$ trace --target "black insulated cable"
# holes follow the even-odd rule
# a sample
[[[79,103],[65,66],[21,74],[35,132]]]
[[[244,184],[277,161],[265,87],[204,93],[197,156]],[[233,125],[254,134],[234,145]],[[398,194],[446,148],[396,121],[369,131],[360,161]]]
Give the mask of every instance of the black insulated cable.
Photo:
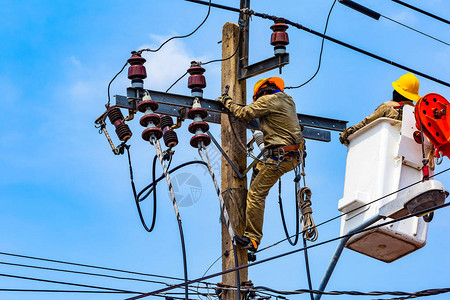
[[[349,0],[339,0],[339,2],[346,6],[377,20],[381,17],[382,17],[390,21],[402,26],[415,32],[425,36],[438,42],[445,44],[445,45],[450,46],[450,44],[437,38],[423,32],[405,24],[388,17],[372,10],[353,1]]]
[[[349,0],[339,0],[340,3],[359,12],[376,20],[380,20],[378,19],[382,16],[380,14],[372,10],[353,1]]]
[[[281,176],[279,180],[278,191],[279,205],[280,213],[282,221],[283,228],[286,236],[287,241],[293,246],[295,246],[298,242],[299,235],[300,231],[300,217],[299,208],[297,204],[297,201],[295,201],[295,207],[296,215],[295,222],[296,226],[295,233],[293,236],[295,236],[295,237],[294,241],[291,240],[291,236],[288,231],[284,213],[281,194],[282,192],[282,185]],[[294,199],[296,199],[295,196]]]
[[[315,72],[308,80],[301,84],[297,86],[291,87],[285,87],[285,89],[294,89],[299,88],[307,84],[315,78],[315,77],[318,73],[321,67],[322,56],[324,47],[324,43],[325,39],[323,38],[322,38],[320,54],[319,55],[319,59],[318,66]],[[329,22],[330,17],[333,9],[336,2],[336,0],[334,0],[334,1],[329,11],[326,22],[324,30],[324,34],[326,34]]]
[[[422,182],[422,179],[411,184],[392,192],[385,195],[372,201],[355,208],[345,213],[342,213],[323,222],[315,225],[313,228],[317,228],[340,218],[346,215],[379,201],[395,194],[402,191],[412,187]],[[286,238],[285,238],[268,246],[258,250],[257,252],[261,252],[277,245],[287,240]],[[450,171],[450,167],[446,169],[433,175],[430,175],[430,179],[447,172]],[[305,234],[303,233],[307,231],[302,231],[301,234]],[[295,236],[291,236],[291,238],[293,237]]]
[[[392,0],[393,2],[397,2],[396,3],[411,9],[423,14],[440,21],[450,25],[450,21],[426,11],[409,4],[399,0]]]
[[[181,39],[186,38],[192,35],[202,27],[207,20],[210,15],[211,7],[211,0],[209,0],[209,5],[207,14],[203,21],[191,32],[189,34],[178,36],[174,36],[170,38],[164,42],[156,49],[149,49],[151,48],[142,49],[138,51],[139,53],[146,52],[155,52],[159,51],[162,47],[170,41],[174,39]]]
[[[284,18],[286,24],[290,25],[296,28],[326,39],[332,42],[347,48],[365,55],[385,63],[418,75],[435,82],[445,86],[450,87],[450,83],[444,81],[411,68],[395,62],[375,54],[352,45],[332,37],[326,35],[304,26],[298,23],[289,20]],[[279,16],[275,16],[263,13],[255,12],[251,10],[246,10],[245,13],[266,19],[274,21],[280,18]],[[208,3],[204,1],[198,0],[186,0],[184,1],[194,2],[199,4],[208,5]],[[227,6],[221,5],[220,8],[232,11],[240,10]],[[210,5],[214,7],[219,7],[214,5]]]

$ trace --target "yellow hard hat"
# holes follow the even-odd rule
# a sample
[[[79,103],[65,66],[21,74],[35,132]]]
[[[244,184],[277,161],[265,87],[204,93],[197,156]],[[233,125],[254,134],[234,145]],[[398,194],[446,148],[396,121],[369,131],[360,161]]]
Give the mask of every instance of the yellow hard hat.
[[[411,73],[407,73],[399,78],[398,80],[393,82],[392,85],[395,90],[400,94],[408,99],[412,101],[417,101],[420,99],[419,92],[419,81],[416,76]]]
[[[272,83],[275,85],[282,91],[284,90],[284,82],[281,78],[277,77],[272,77],[268,78],[265,78],[258,80],[254,87],[254,96],[255,96],[261,87],[266,83]]]

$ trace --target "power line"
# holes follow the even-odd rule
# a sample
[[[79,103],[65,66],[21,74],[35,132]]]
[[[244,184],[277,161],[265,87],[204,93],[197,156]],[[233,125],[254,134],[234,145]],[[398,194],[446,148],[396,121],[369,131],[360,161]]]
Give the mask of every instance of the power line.
[[[326,35],[304,26],[298,23],[289,20],[284,18],[286,24],[288,24],[296,28],[328,40],[332,42],[347,48],[365,55],[383,62],[394,66],[412,73],[414,73],[425,78],[445,86],[450,87],[450,83],[444,81],[431,76],[424,73],[403,65],[390,60],[375,54],[352,45],[332,37]],[[252,10],[244,10],[243,13],[244,13],[265,19],[268,19],[274,21],[280,18],[280,17],[275,16],[263,13],[259,13]],[[222,5],[218,5],[212,3],[211,6],[233,11],[241,12],[238,9]],[[187,1],[205,5],[208,5],[207,2],[200,0],[184,0]]]
[[[428,16],[445,23],[450,25],[450,21],[446,19],[440,17],[431,13],[416,7],[402,1],[398,0],[392,0],[392,1],[409,8],[423,14]]]
[[[420,180],[397,190],[393,192],[387,194],[370,202],[369,202],[344,213],[342,213],[323,222],[318,224],[316,224],[314,228],[317,228],[328,223],[332,221],[340,218],[346,215],[356,211],[367,206],[379,201],[395,194],[402,191],[410,188],[422,182],[422,180]],[[256,252],[261,252],[279,244],[282,242],[286,241],[288,238],[285,238],[259,250]],[[449,171],[450,171],[450,168],[444,170],[433,175],[430,175],[430,179]],[[296,235],[293,235],[289,237],[290,238],[294,237]],[[305,232],[303,231],[298,234],[302,234]]]
[[[82,284],[67,282],[50,280],[46,279],[37,278],[20,276],[8,274],[0,274],[1,277],[5,277],[21,279],[35,281],[50,283],[73,286],[90,288],[99,289],[110,291],[125,293],[139,294],[143,294],[142,292],[138,292],[125,290],[118,289],[105,287],[95,286]]]
[[[225,274],[238,271],[239,270],[251,267],[277,259],[297,253],[302,251],[320,246],[345,238],[368,231],[408,219],[412,217],[416,217],[427,213],[432,210],[438,210],[450,206],[450,203],[447,203],[440,205],[408,215],[379,224],[373,225],[364,229],[356,231],[353,233],[347,234],[334,238],[318,243],[305,247],[290,251],[267,258],[263,259],[259,261],[233,268],[220,272],[189,281],[188,284],[190,284],[215,277]],[[134,300],[139,299],[164,292],[180,287],[184,285],[184,283],[181,283],[165,288],[126,299],[127,300]]]
[[[268,291],[278,294],[283,295],[295,295],[307,293],[311,293],[323,295],[340,295],[363,296],[381,296],[385,295],[400,296],[407,296],[407,298],[394,298],[396,299],[400,299],[415,298],[425,296],[432,296],[450,292],[450,288],[434,289],[429,289],[416,292],[388,291],[358,292],[360,291],[335,291],[323,292],[316,290],[299,289],[294,291],[283,291],[277,290],[263,286],[257,286],[252,289],[257,291],[261,290]]]
[[[317,69],[315,72],[308,80],[301,84],[297,86],[291,87],[285,87],[285,89],[294,89],[299,88],[305,85],[315,78],[319,71],[321,66],[322,56],[324,47],[324,43],[325,39],[323,38],[322,38],[320,54],[319,55],[319,60]],[[336,2],[336,0],[334,0],[334,1],[330,9],[327,17],[323,35],[324,34],[326,34],[329,21],[332,11]]]
[[[203,26],[203,25],[207,20],[210,14],[211,8],[211,0],[209,0],[209,5],[207,14],[203,21],[191,32],[188,34],[180,36],[174,36],[170,38],[161,44],[158,48],[153,50],[153,49],[148,48],[139,50],[138,52],[142,53],[143,52],[155,52],[159,51],[162,47],[170,41],[174,39],[181,39],[186,38],[194,34],[199,28]]]
[[[444,44],[448,46],[450,46],[450,44],[432,36],[416,29],[412,27],[398,21],[381,14],[372,10],[353,1],[349,0],[339,0],[340,3],[350,8],[368,16],[378,21],[380,17],[384,17],[384,18],[404,27],[434,40]]]
[[[75,266],[91,268],[104,270],[131,274],[145,276],[161,278],[167,279],[178,280],[185,280],[180,278],[168,276],[152,274],[126,270],[106,267],[77,263],[58,260],[29,256],[17,254],[2,252],[0,252],[0,255],[22,258],[23,258],[42,261],[56,263],[71,265]]]
[[[411,30],[422,35],[423,35],[436,41],[444,44],[448,46],[450,46],[450,44],[444,41],[430,35],[416,29],[400,22],[386,16],[382,15],[381,15],[382,17],[402,26]]]
[[[15,263],[3,262],[0,261],[0,264],[21,267],[38,269],[43,270],[61,272],[85,275],[103,277],[122,280],[128,280],[145,282],[158,284],[162,284],[167,285],[167,283],[159,281],[148,280],[144,279],[134,278],[125,277],[121,277],[110,275],[95,273],[77,271],[71,270],[54,268],[44,267],[32,265],[19,264]]]

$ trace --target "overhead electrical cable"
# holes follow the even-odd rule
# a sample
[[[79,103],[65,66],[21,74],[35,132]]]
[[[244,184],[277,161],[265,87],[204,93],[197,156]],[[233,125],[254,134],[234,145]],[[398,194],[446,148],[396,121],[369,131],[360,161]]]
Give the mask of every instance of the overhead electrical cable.
[[[124,273],[143,276],[153,277],[166,279],[177,280],[183,280],[185,279],[175,277],[160,275],[145,273],[139,272],[107,267],[92,265],[77,263],[65,261],[51,259],[31,256],[24,255],[4,252],[0,252],[0,255],[3,255],[13,257],[28,259],[48,262],[55,263],[70,265],[81,267],[91,268],[109,271],[119,272]]]
[[[388,20],[404,27],[422,35],[423,35],[436,41],[444,44],[448,46],[450,46],[450,44],[446,42],[435,37],[425,33],[405,24],[393,19],[381,14],[358,3],[350,0],[339,0],[340,3],[350,8],[359,12],[376,20],[379,20],[381,16],[382,17]]]
[[[307,293],[312,292],[310,293],[325,295],[333,295],[337,296],[339,295],[362,296],[381,296],[385,295],[402,296],[407,296],[407,298],[394,298],[396,299],[400,299],[415,298],[425,296],[432,296],[450,292],[450,288],[434,289],[430,289],[417,292],[388,291],[358,292],[360,291],[335,291],[323,292],[316,290],[299,289],[292,291],[282,291],[263,286],[255,286],[253,289],[257,291],[261,290],[268,291],[281,295],[295,295]]]
[[[314,227],[317,228],[330,222],[340,218],[346,215],[356,211],[367,206],[379,201],[395,194],[402,191],[410,188],[422,182],[422,179],[411,184],[397,190],[393,192],[387,194],[372,201],[355,208],[331,218],[321,223],[315,225]],[[261,252],[279,244],[287,240],[287,238],[285,238],[266,247],[260,249],[256,252]],[[437,176],[449,171],[450,171],[450,167],[446,169],[433,175],[430,175],[430,179]],[[288,238],[292,238],[296,235],[293,235]],[[300,234],[304,234],[303,230]]]
[[[122,280],[127,280],[145,282],[158,284],[162,284],[166,285],[168,283],[164,282],[151,280],[136,278],[124,277],[95,273],[78,271],[63,269],[54,268],[31,265],[20,264],[0,261],[1,266],[2,265],[6,265],[20,267],[30,268],[43,270],[61,272],[85,275],[103,277]]]
[[[207,14],[203,21],[191,32],[189,34],[178,36],[174,36],[168,39],[160,45],[157,49],[153,49],[147,48],[139,50],[138,52],[142,53],[143,52],[155,52],[159,51],[162,47],[170,41],[174,39],[181,39],[186,38],[192,35],[199,29],[200,29],[207,20],[210,14],[211,8],[211,0],[209,0],[209,5]]]
[[[213,0],[209,0],[209,5],[206,17],[203,20],[193,31],[188,34],[179,36],[174,36],[168,39],[159,46],[158,48],[154,49],[147,48],[136,51],[140,54],[143,52],[155,52],[159,51],[162,47],[170,41],[176,39],[181,39],[186,38],[192,35],[202,27],[203,25],[207,20],[210,14],[211,8],[211,1]],[[124,70],[128,63],[128,61],[127,61],[122,68],[112,79],[109,83],[108,86],[108,101],[106,107],[109,107],[110,103],[110,87],[112,83],[117,77]]]
[[[189,281],[188,284],[195,283],[199,281],[205,280],[247,268],[281,258],[287,256],[309,249],[314,248],[345,238],[381,227],[396,223],[410,218],[420,216],[427,213],[432,210],[436,211],[437,210],[450,206],[450,203],[446,203],[441,205],[435,206],[428,209],[424,210],[395,219],[370,226],[364,229],[356,231],[353,233],[347,234],[311,245],[307,247],[293,250],[267,258],[251,263],[216,273]],[[169,287],[157,290],[133,297],[126,299],[129,300],[134,300],[139,299],[157,294],[164,292],[183,286],[186,283],[180,283]]]
[[[397,0],[390,0],[392,1],[409,8],[423,14],[428,16],[445,23],[450,25],[450,21],[448,20],[433,14],[429,12],[416,7],[407,3],[403,1]]]
[[[296,28],[307,32],[326,39],[332,42],[350,49],[370,57],[399,68],[423,77],[430,80],[445,86],[450,87],[450,83],[444,81],[411,68],[395,62],[375,54],[352,45],[332,37],[326,35],[304,26],[298,23],[289,20],[284,18],[286,24],[290,25]],[[252,10],[243,10],[243,14],[244,13],[258,17],[274,21],[281,18],[280,17],[267,14],[263,13],[259,13]],[[211,6],[233,11],[242,12],[238,9],[222,5],[211,3]],[[205,5],[208,5],[208,3],[204,1],[200,0],[184,0],[187,1]]]
[[[230,59],[236,55],[239,49],[242,42],[242,33],[240,29],[239,34],[238,44],[236,46],[235,50],[229,57],[221,59],[217,59],[209,61],[204,63],[200,62],[200,66],[202,65],[206,65],[212,63],[218,62],[222,62]],[[166,91],[167,94],[173,86],[174,86],[183,78],[188,74],[188,71],[186,71],[183,75],[178,78]]]
[[[292,86],[286,87],[284,88],[286,89],[294,89],[299,88],[305,85],[314,79],[315,77],[318,73],[320,69],[321,65],[323,51],[325,38],[322,38],[321,47],[319,57],[318,66],[315,72],[308,80],[301,84],[300,85],[291,87]],[[330,9],[327,17],[325,26],[324,31],[324,36],[326,34],[330,17],[333,9],[336,2],[336,0],[334,0],[334,1]]]
[[[13,278],[20,279],[35,281],[50,283],[57,284],[74,286],[81,287],[89,288],[98,289],[109,291],[119,292],[123,293],[144,294],[141,292],[131,291],[125,290],[106,287],[97,286],[81,284],[68,282],[58,281],[45,279],[29,277],[20,276],[8,274],[3,274],[3,272],[0,276],[3,277]]]

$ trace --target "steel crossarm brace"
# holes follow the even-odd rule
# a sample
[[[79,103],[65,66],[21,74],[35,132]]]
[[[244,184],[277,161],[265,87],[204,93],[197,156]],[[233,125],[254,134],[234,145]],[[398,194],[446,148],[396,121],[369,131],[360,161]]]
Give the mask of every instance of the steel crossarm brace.
[[[266,59],[250,65],[240,67],[238,71],[238,80],[242,80],[250,78],[271,70],[279,68],[281,71],[281,68],[289,63],[289,53],[285,53]]]
[[[345,130],[347,121],[325,118],[302,114],[298,114],[299,123],[305,127],[303,132],[304,138],[320,141],[329,142],[331,139],[331,133],[326,130],[341,131]],[[148,90],[152,99],[160,104],[157,113],[177,117],[186,118],[188,109],[192,107],[194,98],[189,96],[161,92]],[[221,102],[213,100],[203,99],[200,101],[202,106],[208,111],[208,115],[204,120],[212,123],[220,124],[221,113],[227,113]],[[132,88],[128,88],[128,94],[138,96],[136,97],[128,97],[119,95],[115,95],[116,102],[116,106],[127,109],[134,110],[140,100],[141,91],[136,90]],[[259,129],[259,125],[258,120],[254,120],[246,124],[248,129]],[[184,107],[184,116],[182,114]]]

